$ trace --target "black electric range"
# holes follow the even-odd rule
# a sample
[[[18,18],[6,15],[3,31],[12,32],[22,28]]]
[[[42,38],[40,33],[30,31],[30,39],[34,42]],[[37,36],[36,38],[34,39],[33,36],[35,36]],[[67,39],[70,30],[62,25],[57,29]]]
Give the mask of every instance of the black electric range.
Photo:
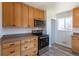
[[[45,34],[44,35],[42,30],[34,30],[33,29],[32,34],[38,36],[38,55],[40,55],[47,51],[48,48],[45,48],[49,46],[49,36]]]

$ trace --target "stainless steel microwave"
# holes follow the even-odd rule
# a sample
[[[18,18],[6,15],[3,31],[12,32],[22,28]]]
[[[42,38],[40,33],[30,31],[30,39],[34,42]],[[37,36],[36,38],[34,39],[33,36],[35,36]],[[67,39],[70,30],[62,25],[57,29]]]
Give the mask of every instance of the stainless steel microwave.
[[[37,27],[44,27],[45,25],[45,21],[41,20],[34,19],[34,26]]]

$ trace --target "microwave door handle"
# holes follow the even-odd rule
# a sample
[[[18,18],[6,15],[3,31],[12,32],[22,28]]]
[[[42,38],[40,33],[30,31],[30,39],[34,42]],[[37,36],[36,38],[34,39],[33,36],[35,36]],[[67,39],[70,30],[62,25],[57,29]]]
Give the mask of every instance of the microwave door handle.
[[[35,19],[34,18],[34,28],[36,23]]]

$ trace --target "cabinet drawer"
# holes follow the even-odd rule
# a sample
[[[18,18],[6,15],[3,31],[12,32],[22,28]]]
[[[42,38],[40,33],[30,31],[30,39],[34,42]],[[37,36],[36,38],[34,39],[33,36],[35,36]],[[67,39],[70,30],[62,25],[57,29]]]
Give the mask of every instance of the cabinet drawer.
[[[21,51],[24,51],[30,49],[31,47],[30,43],[28,44],[21,45]]]
[[[24,56],[29,56],[29,52],[30,54],[29,50],[26,50],[22,51],[21,55]]]
[[[32,49],[34,50],[31,49],[27,49],[29,50],[22,51],[21,55],[24,56],[32,56],[37,55],[37,51],[38,53],[37,49]]]
[[[38,39],[37,38],[33,38],[32,37],[31,42],[32,47],[38,47]]]
[[[33,56],[37,55],[38,51],[38,49],[36,48],[32,48],[30,51],[30,55]]]
[[[20,49],[16,49],[18,50],[14,49],[8,48],[10,49],[3,49],[3,54],[2,52],[3,56],[15,56],[20,55]]]
[[[13,48],[19,45],[20,45],[20,41],[15,41],[17,42],[12,42],[4,44],[2,46],[3,49],[9,48]]]
[[[18,41],[14,42],[5,44],[2,45],[2,55],[5,56],[19,56],[20,54],[20,41]]]
[[[30,42],[30,39],[23,39],[25,40],[21,40],[21,44],[25,44]]]

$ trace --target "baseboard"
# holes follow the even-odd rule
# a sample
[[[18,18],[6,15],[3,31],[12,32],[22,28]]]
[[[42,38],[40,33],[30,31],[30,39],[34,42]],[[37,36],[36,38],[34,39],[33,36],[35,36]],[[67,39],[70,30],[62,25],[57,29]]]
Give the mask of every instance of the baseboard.
[[[72,48],[62,43],[56,42],[55,43],[63,46],[68,48]]]

